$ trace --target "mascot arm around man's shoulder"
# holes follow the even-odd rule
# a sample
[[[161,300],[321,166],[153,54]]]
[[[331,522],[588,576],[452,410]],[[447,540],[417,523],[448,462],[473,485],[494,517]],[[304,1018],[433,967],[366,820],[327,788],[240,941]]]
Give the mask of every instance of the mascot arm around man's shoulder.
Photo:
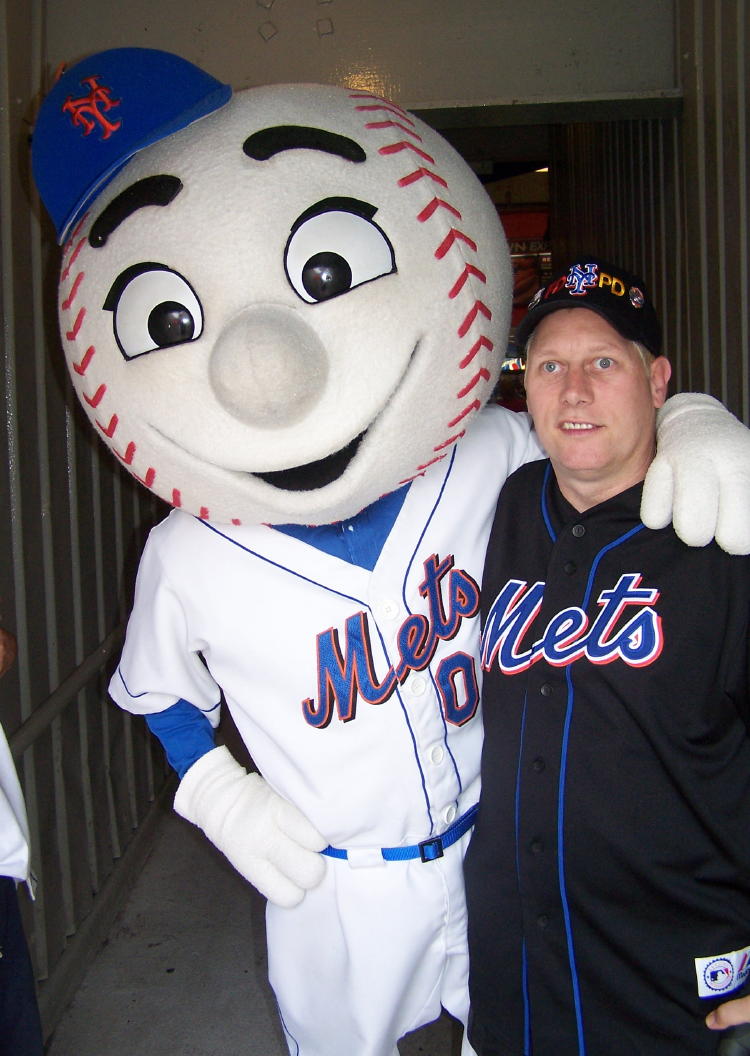
[[[651,529],[663,528],[672,520],[675,532],[687,545],[701,547],[713,540],[727,553],[741,555],[750,553],[750,431],[719,402],[706,394],[684,393],[671,397],[658,414],[657,453],[644,482],[641,513],[644,524]]]

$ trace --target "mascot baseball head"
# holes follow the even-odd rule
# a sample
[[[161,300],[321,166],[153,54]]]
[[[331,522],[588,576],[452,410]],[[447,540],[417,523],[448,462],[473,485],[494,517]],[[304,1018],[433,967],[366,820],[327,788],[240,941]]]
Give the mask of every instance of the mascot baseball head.
[[[468,166],[436,132],[392,103],[360,91],[317,85],[283,85],[232,91],[193,65],[163,51],[125,48],[95,54],[64,73],[42,105],[33,137],[32,158],[36,182],[64,245],[59,298],[61,333],[74,386],[97,432],[136,478],[170,504],[216,522],[323,524],[352,515],[449,454],[492,392],[504,351],[511,301],[511,272],[507,248],[494,207]]]

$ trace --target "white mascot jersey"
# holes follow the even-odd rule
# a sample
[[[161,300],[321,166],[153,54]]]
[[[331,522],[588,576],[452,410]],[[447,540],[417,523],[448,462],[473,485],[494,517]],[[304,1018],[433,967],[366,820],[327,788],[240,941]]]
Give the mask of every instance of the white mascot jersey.
[[[64,244],[59,300],[62,340],[75,388],[96,432],[135,477],[175,509],[146,543],[122,660],[109,688],[118,705],[153,719],[179,707],[215,726],[224,699],[261,775],[248,774],[220,747],[201,752],[181,780],[175,808],[202,827],[242,873],[268,895],[269,970],[290,1051],[306,1056],[393,1056],[399,1037],[448,1010],[465,1024],[468,1014],[465,914],[461,865],[478,797],[481,738],[477,613],[487,536],[499,489],[511,470],[539,453],[527,417],[486,406],[503,358],[511,304],[511,266],[495,208],[463,159],[433,130],[391,102],[361,91],[318,85],[284,85],[231,91],[178,57],[144,49],[117,49],[87,59],[66,73],[44,102],[32,142],[35,178]],[[354,543],[370,539],[369,558],[359,559]]]

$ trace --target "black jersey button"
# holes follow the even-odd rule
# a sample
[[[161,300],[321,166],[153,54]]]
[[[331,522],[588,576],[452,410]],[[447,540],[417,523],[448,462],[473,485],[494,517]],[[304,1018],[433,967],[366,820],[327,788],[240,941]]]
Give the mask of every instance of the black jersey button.
[[[548,697],[552,694],[553,690],[552,686],[547,683],[541,684],[540,691],[541,695]]]
[[[533,760],[532,765],[533,770],[537,773],[541,773],[545,770],[546,766],[544,759],[542,757],[538,757]]]
[[[584,537],[586,530],[584,525],[579,523],[572,527],[572,533],[574,537],[579,538]]]
[[[532,840],[529,846],[531,851],[533,855],[538,855],[542,853],[544,849],[543,841],[537,838]]]
[[[537,918],[537,923],[540,929],[546,929],[549,924],[549,916],[546,914],[540,914]]]
[[[569,561],[564,564],[563,569],[566,574],[571,575],[577,571],[577,567],[576,563],[572,561]]]

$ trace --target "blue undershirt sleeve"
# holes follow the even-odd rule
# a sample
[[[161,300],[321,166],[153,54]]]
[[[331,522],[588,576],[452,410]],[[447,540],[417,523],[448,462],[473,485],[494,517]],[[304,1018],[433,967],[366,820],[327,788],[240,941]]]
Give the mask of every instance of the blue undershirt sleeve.
[[[165,710],[145,716],[148,727],[161,743],[166,753],[168,762],[175,770],[181,779],[193,763],[215,747],[214,732],[208,719],[200,710],[188,701],[181,699]]]

